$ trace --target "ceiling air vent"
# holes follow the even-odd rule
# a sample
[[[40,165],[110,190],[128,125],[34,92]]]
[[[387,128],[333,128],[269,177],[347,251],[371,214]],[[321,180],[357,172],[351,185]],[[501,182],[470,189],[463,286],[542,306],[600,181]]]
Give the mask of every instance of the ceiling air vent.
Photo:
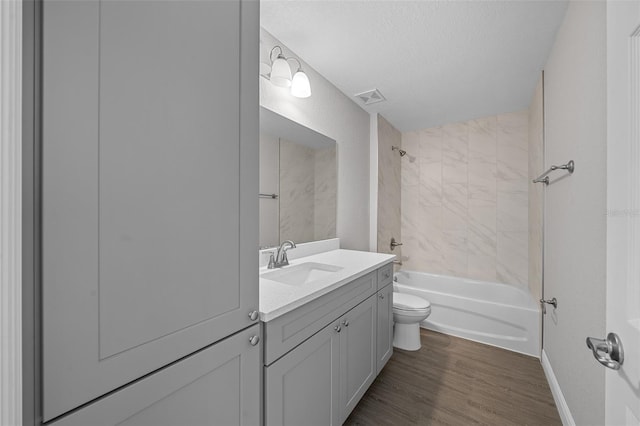
[[[387,99],[383,96],[378,89],[375,89],[354,95],[358,98],[366,105],[369,105],[384,101]]]

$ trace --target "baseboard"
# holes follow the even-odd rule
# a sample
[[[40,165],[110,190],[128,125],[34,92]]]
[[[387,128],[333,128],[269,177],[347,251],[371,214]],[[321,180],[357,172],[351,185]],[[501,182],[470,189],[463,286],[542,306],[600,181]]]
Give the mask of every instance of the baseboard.
[[[541,363],[548,382],[561,419],[564,426],[574,426],[576,425],[560,387],[545,351],[542,349]]]

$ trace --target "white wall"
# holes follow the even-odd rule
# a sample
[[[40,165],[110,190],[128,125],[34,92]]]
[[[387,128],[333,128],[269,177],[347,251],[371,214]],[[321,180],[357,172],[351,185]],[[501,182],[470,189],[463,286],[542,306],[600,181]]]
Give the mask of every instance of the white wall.
[[[585,337],[590,336],[603,338],[605,334],[606,262],[606,137],[606,3],[602,1],[594,2],[575,1],[570,3],[545,69],[544,80],[545,144],[545,166],[564,163],[572,159],[576,162],[574,175],[552,181],[564,174],[560,172],[553,173],[551,185],[545,188],[544,273],[544,298],[557,297],[558,310],[548,309],[544,321],[544,339],[543,346],[575,422],[580,425],[601,425],[605,423],[604,410],[605,368],[595,361],[585,344]]]
[[[278,45],[282,46],[286,57],[294,56],[303,62],[303,68],[311,81],[312,97],[301,99],[291,96],[288,89],[276,87],[264,78],[260,78],[260,105],[329,137],[336,140],[338,148],[338,185],[337,234],[343,248],[363,250],[369,250],[370,242],[369,213],[370,169],[369,135],[370,119],[369,114],[303,61],[303,57],[291,51],[265,30],[261,29],[260,42],[261,62],[269,63],[268,56],[273,46]]]
[[[539,183],[533,183],[533,180],[545,170],[544,163],[544,145],[543,94],[543,80],[542,75],[534,92],[532,101],[529,108],[528,165],[528,196],[529,202],[528,209],[529,229],[528,236],[529,252],[528,279],[529,289],[535,301],[542,297],[542,275],[543,267],[542,262],[544,190],[544,185]]]

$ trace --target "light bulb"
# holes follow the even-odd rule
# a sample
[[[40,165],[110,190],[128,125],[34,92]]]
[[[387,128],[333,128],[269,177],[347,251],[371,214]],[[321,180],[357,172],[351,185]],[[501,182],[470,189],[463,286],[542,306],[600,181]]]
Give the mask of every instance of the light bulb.
[[[291,94],[296,97],[301,98],[306,98],[311,96],[311,91],[310,84],[309,80],[307,76],[303,71],[299,69],[294,75],[292,81],[291,90]]]

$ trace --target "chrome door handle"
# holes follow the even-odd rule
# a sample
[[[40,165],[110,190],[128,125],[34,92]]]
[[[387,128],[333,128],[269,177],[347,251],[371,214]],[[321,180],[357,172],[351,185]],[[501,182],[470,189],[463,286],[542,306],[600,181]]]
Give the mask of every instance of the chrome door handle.
[[[260,341],[260,337],[255,335],[249,338],[249,341],[252,346],[256,346]]]
[[[591,337],[587,337],[586,340],[587,347],[592,350],[593,356],[603,365],[614,370],[619,370],[624,361],[624,355],[622,343],[618,335],[610,332],[605,340]]]
[[[342,326],[338,325],[334,327],[334,330],[339,333],[341,332],[341,327]]]
[[[342,321],[342,324],[346,327],[350,326],[349,325],[348,319],[347,321],[346,319]]]

